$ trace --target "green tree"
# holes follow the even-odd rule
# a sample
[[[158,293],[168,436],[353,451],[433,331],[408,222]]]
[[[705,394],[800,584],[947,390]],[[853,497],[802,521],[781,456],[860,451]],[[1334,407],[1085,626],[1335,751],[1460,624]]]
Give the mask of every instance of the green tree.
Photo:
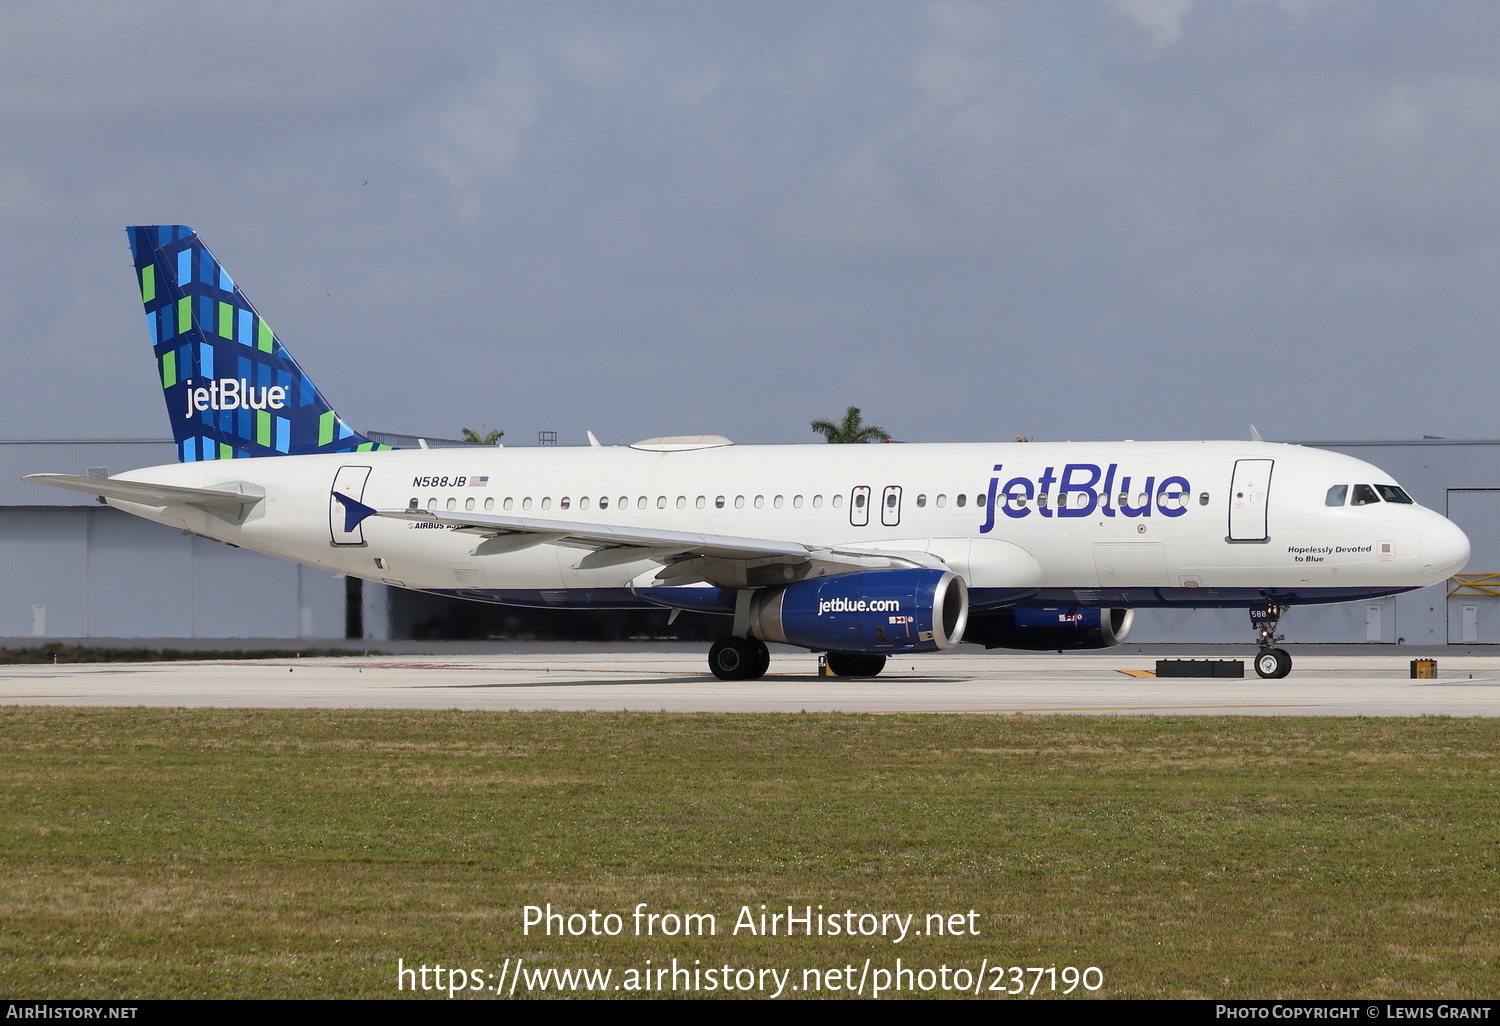
[[[491,430],[482,434],[466,427],[462,429],[462,439],[470,443],[489,445],[497,444],[504,434],[503,430]]]
[[[812,430],[823,435],[829,443],[840,444],[855,444],[876,441],[889,441],[892,437],[882,427],[862,424],[861,412],[858,407],[849,406],[841,422],[837,423],[826,420],[815,420],[811,422]]]

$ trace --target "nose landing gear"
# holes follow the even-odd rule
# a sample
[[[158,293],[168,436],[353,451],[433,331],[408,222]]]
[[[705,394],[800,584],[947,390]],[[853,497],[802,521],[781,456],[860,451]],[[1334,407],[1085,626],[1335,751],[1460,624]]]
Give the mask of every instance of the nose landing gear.
[[[1258,651],[1254,661],[1256,672],[1261,678],[1274,679],[1284,678],[1289,674],[1292,664],[1292,658],[1286,650],[1275,646],[1285,638],[1275,632],[1281,617],[1286,611],[1286,606],[1268,600],[1263,606],[1249,609],[1249,613],[1256,636]]]

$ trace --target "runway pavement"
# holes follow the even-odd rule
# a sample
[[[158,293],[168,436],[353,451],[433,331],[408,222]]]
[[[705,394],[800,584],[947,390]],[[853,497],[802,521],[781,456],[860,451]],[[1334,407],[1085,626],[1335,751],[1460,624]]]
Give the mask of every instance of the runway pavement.
[[[951,654],[894,659],[877,679],[819,678],[816,655],[777,651],[768,676],[754,682],[721,682],[707,673],[703,653],[643,648],[639,651],[578,651],[450,656],[359,656],[313,659],[0,666],[0,705],[55,705],[689,711],[698,712],[958,712],[1008,714],[1070,713],[1180,715],[1500,716],[1500,655],[1440,656],[1437,680],[1410,680],[1408,655],[1308,655],[1294,651],[1295,669],[1282,681],[1256,678],[1246,653],[1245,679],[1134,677],[1125,672],[1153,671],[1156,657],[1148,654],[1031,655]]]

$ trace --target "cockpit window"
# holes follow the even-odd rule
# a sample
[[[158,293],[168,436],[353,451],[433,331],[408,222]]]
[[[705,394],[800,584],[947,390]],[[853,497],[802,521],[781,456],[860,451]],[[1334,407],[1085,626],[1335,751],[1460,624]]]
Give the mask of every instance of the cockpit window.
[[[1325,500],[1325,505],[1331,507],[1340,507],[1345,505],[1347,499],[1348,489],[1347,485],[1341,484],[1329,487]]]
[[[1373,488],[1366,484],[1356,484],[1353,488],[1353,492],[1350,506],[1360,506],[1377,503],[1381,500]]]
[[[1375,485],[1385,502],[1403,504],[1415,504],[1410,496],[1400,486],[1390,485]]]

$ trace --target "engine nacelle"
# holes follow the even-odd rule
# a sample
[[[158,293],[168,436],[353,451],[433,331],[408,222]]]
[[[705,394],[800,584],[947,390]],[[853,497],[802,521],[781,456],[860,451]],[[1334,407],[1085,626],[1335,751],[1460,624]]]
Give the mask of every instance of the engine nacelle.
[[[1133,625],[1134,609],[1059,608],[1009,608],[973,614],[968,624],[964,640],[983,645],[986,649],[1005,648],[1028,650],[1072,650],[1105,648],[1123,643]]]
[[[962,579],[953,572],[934,568],[870,570],[804,580],[787,586],[755,592],[751,609],[751,632],[760,639],[812,649],[865,654],[932,651],[951,648],[961,640],[968,617],[968,591]]]

